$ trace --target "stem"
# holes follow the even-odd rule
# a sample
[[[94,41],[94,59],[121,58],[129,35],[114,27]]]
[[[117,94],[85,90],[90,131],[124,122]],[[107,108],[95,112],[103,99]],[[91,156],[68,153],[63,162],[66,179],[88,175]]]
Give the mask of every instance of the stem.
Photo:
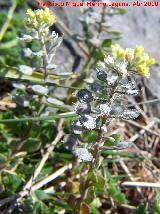
[[[13,17],[14,12],[17,6],[18,2],[17,0],[13,0],[13,2],[12,6],[9,11],[8,14],[7,19],[0,32],[0,42],[1,42],[8,28]]]
[[[44,76],[44,81],[46,79],[47,75],[47,68],[46,68],[48,64],[48,55],[46,45],[44,39],[44,37],[39,34],[41,33],[38,33],[39,37],[39,39],[43,52],[43,66],[45,71]]]

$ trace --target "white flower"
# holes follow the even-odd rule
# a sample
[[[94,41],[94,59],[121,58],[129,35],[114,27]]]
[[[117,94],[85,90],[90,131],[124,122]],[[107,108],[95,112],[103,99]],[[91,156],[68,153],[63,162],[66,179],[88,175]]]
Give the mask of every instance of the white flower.
[[[45,87],[40,85],[33,85],[32,88],[33,91],[39,94],[43,95],[47,95],[48,92],[48,88]]]
[[[129,63],[130,62],[134,59],[134,55],[135,51],[134,49],[126,48],[126,59]]]
[[[105,57],[104,62],[108,65],[113,66],[114,64],[114,58],[112,56],[108,55],[109,56]]]
[[[19,67],[19,71],[24,74],[27,75],[32,75],[33,71],[33,68],[29,66],[25,65],[20,65]]]
[[[75,151],[75,155],[80,159],[86,162],[91,162],[93,159],[93,157],[91,153],[89,152],[88,151],[86,148],[77,148]]]
[[[127,74],[127,64],[122,62],[118,62],[117,64],[116,62],[115,69],[116,69],[124,76],[128,75]]]

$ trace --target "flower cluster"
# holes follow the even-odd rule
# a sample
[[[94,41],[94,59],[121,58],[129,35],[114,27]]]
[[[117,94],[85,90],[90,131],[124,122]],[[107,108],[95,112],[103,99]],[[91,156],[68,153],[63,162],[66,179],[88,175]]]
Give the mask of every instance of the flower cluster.
[[[40,9],[33,11],[30,9],[28,9],[26,14],[27,16],[27,24],[36,28],[38,28],[44,25],[49,27],[55,23],[56,22],[56,18],[51,12],[49,9],[50,8],[45,7],[43,11],[43,9]]]
[[[123,95],[124,94],[133,95],[137,95],[138,91],[135,87],[134,81],[128,81],[126,76],[121,75],[118,67],[113,66],[115,60],[111,57],[107,57],[109,58],[105,58],[104,62],[102,63],[102,67],[97,69],[97,79],[89,85],[86,89],[82,89],[77,92],[76,96],[78,101],[75,105],[75,111],[79,117],[79,119],[74,121],[71,126],[72,131],[77,137],[81,135],[89,133],[91,130],[97,132],[97,135],[99,132],[103,132],[103,137],[105,142],[105,136],[108,136],[108,132],[107,128],[113,118],[116,118],[128,120],[137,118],[139,116],[139,112],[134,109],[128,109],[126,106],[122,105],[121,101],[119,98],[119,94]],[[122,143],[117,145],[111,149],[122,149],[127,147],[127,145],[132,145],[129,143],[124,143],[120,142]],[[77,149],[74,148],[75,153],[80,159],[84,160],[92,160],[90,158],[79,157],[80,152],[76,152],[78,148],[82,151],[77,143]],[[92,156],[92,150],[95,150],[89,146],[89,152],[91,152],[88,156]],[[127,83],[124,83],[124,79],[125,79]],[[108,68],[110,64],[110,70]],[[112,64],[113,68],[111,68]]]
[[[48,8],[43,9],[45,10],[41,9],[33,11],[30,9],[28,9],[26,14],[27,16],[26,25],[27,23],[27,32],[26,34],[22,33],[19,38],[20,43],[23,47],[22,52],[22,56],[27,59],[31,60],[32,67],[25,65],[20,65],[19,67],[19,71],[24,74],[27,75],[32,75],[34,71],[40,71],[44,73],[48,72],[52,72],[56,67],[56,65],[51,61],[53,61],[53,57],[57,48],[61,44],[62,40],[62,37],[59,37],[58,34],[53,31],[52,33],[49,32],[49,28],[54,22],[55,24],[56,19],[54,15],[52,15]],[[33,43],[37,45],[35,46],[33,51],[32,47],[31,49]]]
[[[143,77],[147,77],[147,79],[150,75],[149,68],[152,64],[155,64],[155,60],[154,59],[149,57],[149,55],[143,52],[144,50],[145,49],[141,46],[138,46],[134,49],[128,49],[130,48],[123,49],[120,45],[116,44],[111,46],[111,52],[114,60],[120,61],[128,70],[134,70],[135,72]]]

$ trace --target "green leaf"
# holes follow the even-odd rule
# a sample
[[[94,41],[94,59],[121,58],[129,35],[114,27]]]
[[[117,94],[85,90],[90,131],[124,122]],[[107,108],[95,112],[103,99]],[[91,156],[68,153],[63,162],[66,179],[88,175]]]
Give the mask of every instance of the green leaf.
[[[52,199],[52,196],[46,193],[42,190],[38,190],[36,191],[35,192],[36,196],[38,199],[43,201],[44,200],[48,199]]]
[[[109,192],[112,198],[117,201],[121,204],[125,203],[126,201],[125,195],[117,188],[117,183],[115,179],[114,179],[110,176],[108,180],[108,186]]]
[[[94,185],[96,189],[96,191],[100,192],[104,192],[105,190],[105,183],[103,177],[102,178],[101,174],[98,174],[93,171],[91,172],[89,172],[88,175],[88,179],[93,182]]]
[[[95,191],[93,186],[92,186],[88,188],[88,192],[87,195],[86,200],[85,200],[87,204],[93,203],[91,202],[94,200],[95,196]]]
[[[110,48],[112,44],[112,39],[106,39],[102,42],[101,47],[104,48]]]
[[[48,120],[48,121],[50,120],[62,118],[74,118],[72,117],[76,118],[77,117],[76,113],[72,112],[69,112],[65,113],[58,114],[51,116],[35,117],[28,117],[20,118],[4,119],[0,120],[0,123],[9,123],[18,122],[16,123],[22,122],[31,121],[29,122],[34,121],[41,121]],[[15,128],[17,128],[16,126]]]
[[[117,12],[120,14],[125,14],[126,12],[126,10],[122,8],[116,8]]]
[[[97,50],[93,57],[98,61],[101,60],[101,62],[104,58],[104,54],[103,51],[99,50],[98,52]]]
[[[112,196],[114,200],[118,201],[121,205],[122,204],[126,202],[125,194],[119,191],[114,195]]]
[[[142,203],[136,210],[135,214],[146,214],[145,207]]]
[[[40,140],[34,139],[28,139],[28,140],[24,145],[22,149],[23,150],[29,152],[27,153],[32,153],[39,150],[41,146],[41,144]]]
[[[120,134],[114,134],[110,136],[111,137],[107,139],[104,144],[106,146],[113,146],[117,145],[120,141],[120,136],[121,138]]]
[[[159,214],[160,212],[160,193],[158,193],[155,200],[155,208],[156,214]],[[139,214],[139,213],[138,212],[138,214]]]
[[[6,187],[7,187],[9,191],[13,192],[17,192],[22,185],[23,183],[23,181],[21,177],[17,175],[9,174],[8,174],[4,180],[4,183]]]

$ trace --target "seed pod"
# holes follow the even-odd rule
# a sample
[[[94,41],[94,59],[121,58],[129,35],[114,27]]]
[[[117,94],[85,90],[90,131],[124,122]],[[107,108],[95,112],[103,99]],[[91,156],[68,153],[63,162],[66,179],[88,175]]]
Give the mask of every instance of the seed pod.
[[[129,89],[131,90],[127,90],[127,94],[130,95],[134,96],[138,95],[139,91],[135,89]]]
[[[114,105],[111,110],[110,114],[113,116],[121,116],[122,115],[124,111],[124,107],[120,105]]]
[[[96,128],[96,119],[89,115],[83,115],[80,117],[80,121],[82,125],[82,126],[89,130],[92,130]]]
[[[22,90],[25,90],[26,89],[26,85],[21,83],[14,83],[12,84],[14,88]]]
[[[22,56],[26,58],[30,58],[32,55],[32,50],[29,48],[23,48],[22,51]]]
[[[75,153],[76,156],[80,159],[85,162],[91,162],[93,159],[93,157],[91,153],[85,148],[77,148],[74,153]]]
[[[85,89],[81,89],[83,90],[79,90],[77,94],[77,98],[80,102],[89,103],[93,100],[93,98],[92,94],[89,90]]]
[[[134,145],[132,142],[124,141],[121,142],[115,146],[113,148],[117,150],[127,149],[128,148]]]
[[[123,113],[122,117],[127,120],[132,119],[138,118],[137,117],[141,114],[136,110],[125,110]]]
[[[105,71],[101,70],[99,72],[98,70],[97,77],[98,79],[102,81],[107,82],[107,73]]]
[[[45,95],[49,94],[48,93],[48,88],[45,87],[40,85],[34,85],[31,87],[34,92],[38,94]]]
[[[83,126],[82,125],[79,120],[76,120],[72,123],[71,128],[72,132],[75,134],[83,134],[81,133],[85,132],[85,130]]]
[[[58,106],[63,106],[64,104],[64,102],[55,98],[49,97],[48,96],[47,101],[48,103]]]
[[[75,148],[77,144],[77,140],[76,136],[72,134],[69,134],[65,136],[64,139],[64,145],[66,149],[71,150],[75,149]]]
[[[26,42],[27,43],[32,41],[33,40],[32,36],[21,33],[19,39],[20,42]]]
[[[32,75],[33,71],[33,68],[29,66],[25,65],[20,65],[19,67],[19,71],[24,74],[27,75]]]
[[[100,104],[99,109],[101,113],[101,115],[105,115],[108,116],[111,110],[111,106],[110,108],[109,104]]]
[[[75,108],[75,112],[80,115],[89,114],[91,113],[91,105],[86,103],[76,103]]]
[[[101,91],[102,87],[99,83],[95,82],[91,84],[90,87],[93,92],[98,93]]]
[[[15,99],[14,100],[16,104],[22,107],[25,107],[29,106],[29,102],[24,98],[26,97],[21,96],[17,96],[13,98]]]
[[[102,95],[107,96],[108,96],[109,92],[109,88],[108,84],[104,84],[106,85],[102,86]]]
[[[40,51],[34,52],[33,51],[33,55],[40,58],[41,57],[45,54],[44,53],[41,49]]]

